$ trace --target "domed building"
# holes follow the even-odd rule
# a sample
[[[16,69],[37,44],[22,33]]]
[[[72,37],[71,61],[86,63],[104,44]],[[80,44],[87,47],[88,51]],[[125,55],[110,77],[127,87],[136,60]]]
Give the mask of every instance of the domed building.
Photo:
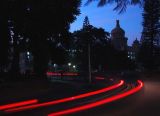
[[[127,50],[127,40],[128,40],[125,36],[125,32],[120,26],[119,20],[116,21],[116,26],[111,32],[111,42],[113,46],[114,46],[116,50],[122,51]]]

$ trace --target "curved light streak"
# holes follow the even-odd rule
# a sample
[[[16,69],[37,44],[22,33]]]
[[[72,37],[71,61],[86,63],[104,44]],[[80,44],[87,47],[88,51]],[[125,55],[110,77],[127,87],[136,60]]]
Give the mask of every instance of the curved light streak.
[[[75,100],[91,96],[106,92],[117,88],[123,85],[124,83],[124,82],[122,79],[120,82],[116,84],[102,89],[95,91],[82,94],[75,96],[70,97],[57,100],[48,102],[41,103],[27,106],[10,109],[4,111],[7,113],[10,113],[15,112],[22,111],[30,109],[34,109],[35,108],[49,106],[57,104],[66,102]]]
[[[77,107],[74,108],[61,111],[52,113],[47,116],[60,116],[69,114],[85,110],[99,106],[105,104],[118,100],[133,94],[139,91],[143,86],[143,82],[139,80],[136,82],[138,82],[138,86],[124,93],[113,96],[102,100],[100,100],[96,102],[92,103]]]
[[[5,110],[11,108],[22,106],[28,105],[31,104],[37,103],[39,101],[36,99],[32,99],[34,100],[28,100],[14,103],[3,105],[0,106],[0,110]]]

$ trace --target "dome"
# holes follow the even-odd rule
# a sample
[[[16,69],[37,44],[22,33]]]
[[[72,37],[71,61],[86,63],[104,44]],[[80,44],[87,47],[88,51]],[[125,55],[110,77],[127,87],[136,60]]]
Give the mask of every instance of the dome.
[[[125,34],[125,31],[120,27],[119,20],[116,21],[116,26],[111,32],[112,35],[115,36],[123,36],[124,38]]]
[[[136,37],[136,41],[135,39],[133,43],[135,44],[139,44],[139,42],[137,38]]]

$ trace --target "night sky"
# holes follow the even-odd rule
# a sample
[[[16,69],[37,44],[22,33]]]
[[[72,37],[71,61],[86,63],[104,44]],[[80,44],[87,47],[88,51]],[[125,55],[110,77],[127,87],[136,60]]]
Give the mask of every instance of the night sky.
[[[117,11],[113,11],[115,4],[107,5],[103,7],[97,7],[97,2],[94,2],[86,6],[84,4],[86,0],[83,0],[83,2],[81,6],[81,13],[77,18],[77,19],[71,26],[70,32],[71,31],[72,32],[81,28],[82,28],[83,22],[85,16],[88,16],[90,21],[90,24],[96,27],[101,27],[105,29],[106,31],[111,32],[111,30],[115,27],[116,23],[117,18],[118,19],[120,20],[120,24],[123,29],[124,29],[126,33],[126,37],[128,37],[128,43],[130,46],[137,36],[138,39],[140,39],[142,30],[142,8],[139,7],[141,6],[128,6],[127,11],[119,15]]]

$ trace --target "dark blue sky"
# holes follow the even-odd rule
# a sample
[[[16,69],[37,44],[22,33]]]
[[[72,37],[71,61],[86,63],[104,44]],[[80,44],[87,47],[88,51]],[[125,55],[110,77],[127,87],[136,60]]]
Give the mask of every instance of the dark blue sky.
[[[82,28],[83,22],[85,16],[88,16],[91,24],[96,27],[101,27],[105,29],[106,31],[111,32],[111,31],[115,26],[117,18],[118,19],[120,20],[120,24],[123,29],[124,29],[126,33],[126,37],[128,37],[128,43],[130,46],[137,36],[138,39],[140,39],[142,30],[142,9],[138,6],[128,6],[127,10],[125,13],[119,14],[115,11],[113,11],[114,6],[115,6],[114,4],[110,5],[107,5],[103,7],[98,7],[97,9],[97,2],[94,2],[88,5],[89,6],[84,6],[84,2],[87,0],[83,0],[83,2],[81,8],[81,15],[78,16],[76,21],[71,25],[71,27],[70,31],[72,32],[81,28]]]

